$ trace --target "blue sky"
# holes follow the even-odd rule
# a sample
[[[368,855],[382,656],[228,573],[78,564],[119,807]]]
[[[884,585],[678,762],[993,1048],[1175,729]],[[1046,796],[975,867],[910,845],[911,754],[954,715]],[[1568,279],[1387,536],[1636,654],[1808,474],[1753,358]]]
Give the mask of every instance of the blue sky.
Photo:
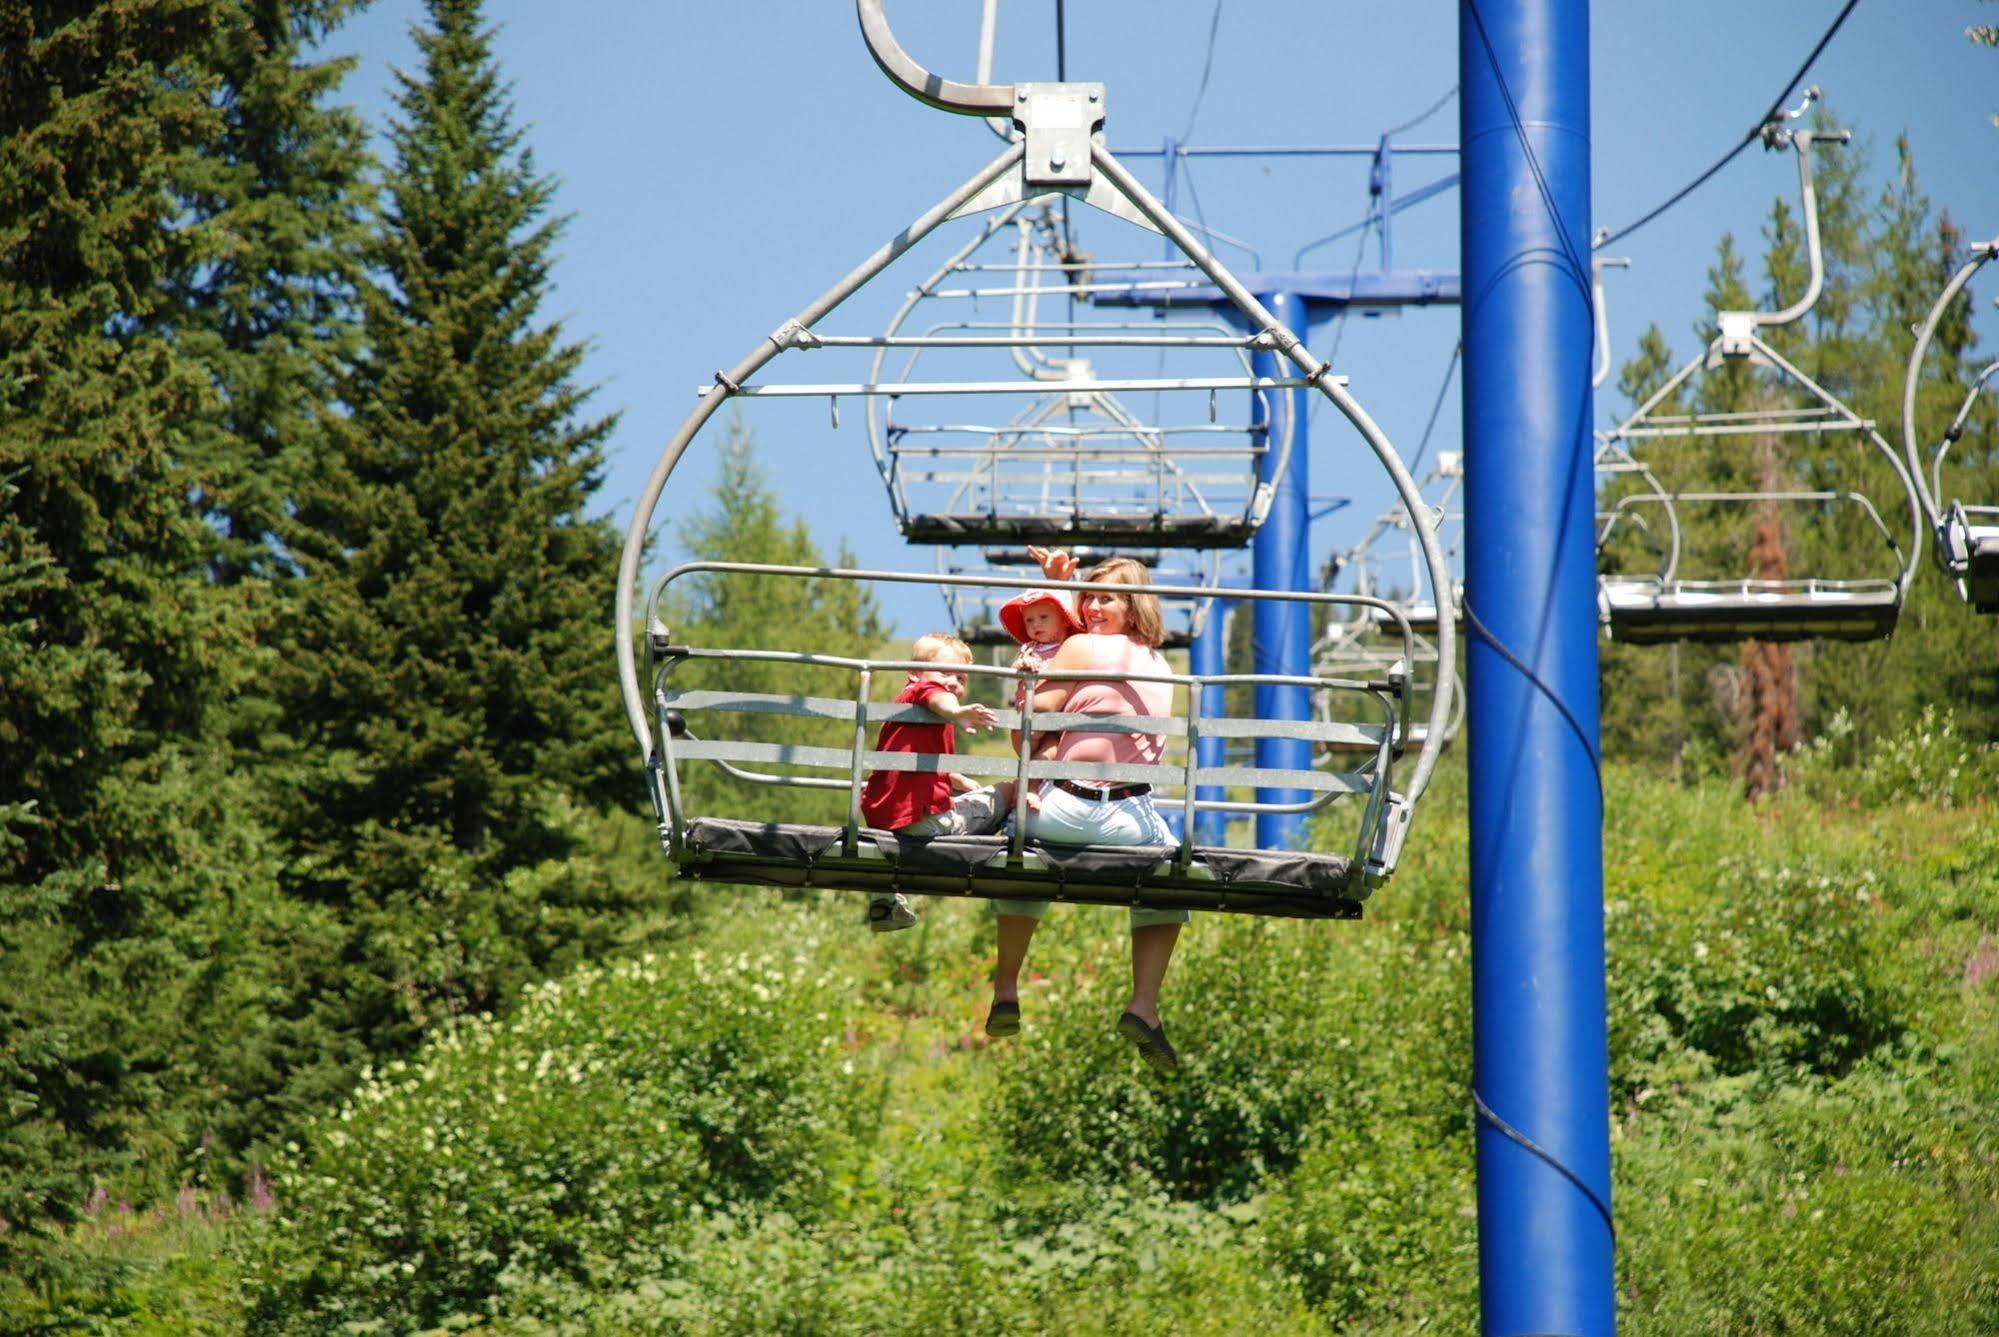
[[[736,0],[721,4],[493,3],[497,52],[538,169],[558,178],[558,209],[571,215],[545,311],[591,348],[585,367],[599,411],[622,410],[601,505],[624,523],[654,459],[702,385],[992,155],[998,143],[979,122],[926,109],[891,87],[868,58],[847,0]],[[1108,84],[1107,140],[1114,150],[1156,148],[1167,135],[1195,144],[1367,144],[1441,99],[1456,81],[1456,5],[1435,0],[1271,6],[1225,0],[1197,112],[1213,0],[1067,0],[1067,75]],[[1844,0],[1685,0],[1669,5],[1616,2],[1593,7],[1594,226],[1624,226],[1693,178],[1742,137],[1837,15]],[[1999,22],[1999,4],[1974,0],[1863,0],[1807,76],[1858,137],[1877,182],[1892,168],[1894,136],[1910,134],[1923,188],[1979,240],[1999,232],[1999,53],[1967,42],[1966,25]],[[1620,360],[1647,323],[1658,323],[1682,358],[1693,354],[1705,272],[1725,231],[1756,257],[1773,197],[1795,197],[1794,160],[1753,147],[1674,211],[1610,248],[1634,266],[1611,277],[1609,327]],[[865,565],[928,572],[933,556],[902,544],[852,410],[838,432],[825,419],[760,430],[760,455],[788,512],[802,515],[828,551],[843,538]],[[1265,268],[1288,268],[1298,246],[1361,219],[1367,202],[1364,159],[1200,162],[1192,171],[1206,222],[1258,247]],[[1319,328],[1311,342],[1322,357],[1338,338],[1337,370],[1406,455],[1423,432],[1459,331],[1455,307]],[[1322,417],[1310,458],[1312,494],[1353,499],[1314,531],[1316,554],[1350,544],[1389,503],[1389,488],[1346,433]],[[380,129],[391,67],[416,68],[407,28],[423,14],[418,0],[377,0],[325,46],[361,58],[344,91]],[[891,0],[887,11],[905,48],[939,74],[973,76],[979,0]],[[1000,0],[996,81],[1053,80],[1056,71],[1051,0]],[[1456,195],[1448,193],[1397,217],[1397,267],[1456,269]],[[879,332],[908,286],[930,270],[919,255],[841,308],[840,332]],[[705,501],[714,455],[698,441],[659,508],[670,554],[673,522]],[[939,620],[934,596],[913,587],[886,600],[905,632]],[[1397,142],[1455,143],[1455,101]],[[1076,211],[1079,240],[1117,248],[1123,226]],[[1452,389],[1430,450],[1457,448],[1458,405]],[[1344,272],[1355,258],[1352,239],[1321,247],[1313,262]],[[1444,170],[1433,160],[1398,166],[1398,193]],[[1999,313],[1982,290],[1978,320],[1986,348],[1999,341]],[[1158,158],[1128,160],[1157,191]],[[1606,386],[1599,419],[1625,406]]]

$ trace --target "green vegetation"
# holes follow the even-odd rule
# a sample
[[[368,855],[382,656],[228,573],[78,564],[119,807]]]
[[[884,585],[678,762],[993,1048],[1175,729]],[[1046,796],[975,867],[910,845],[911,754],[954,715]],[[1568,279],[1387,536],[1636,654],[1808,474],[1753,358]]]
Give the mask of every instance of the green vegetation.
[[[560,223],[507,107],[477,2],[434,0],[383,165],[335,94],[344,66],[305,58],[348,0],[141,0],[87,7],[23,0],[0,18],[0,719],[0,1329],[33,1332],[1356,1332],[1470,1332],[1477,1310],[1463,773],[1447,765],[1398,876],[1359,925],[1202,918],[1187,936],[1166,999],[1187,1071],[1161,1082],[1111,1033],[1127,967],[1119,911],[1061,910],[1038,948],[1023,1037],[991,1045],[980,1030],[993,933],[984,905],[936,901],[913,933],[867,935],[857,898],[675,887],[638,803],[603,644],[617,540],[593,507],[609,419],[586,417],[577,346],[539,312]],[[1754,659],[1708,648],[1609,649],[1605,671],[1610,1062],[1621,1319],[1630,1334],[1999,1334],[1999,752],[1995,636],[1926,568],[1893,641]],[[1892,423],[1910,333],[1962,239],[1920,192],[1906,144],[1893,183],[1869,203],[1861,155],[1822,168],[1829,280],[1810,324],[1777,342],[1869,417]],[[888,633],[856,590],[696,578],[663,611],[692,640],[866,654]],[[729,427],[717,487],[677,537],[693,557],[818,565],[823,551]],[[1712,274],[1716,301],[1769,306],[1802,281],[1797,221],[1773,212],[1759,298],[1731,241]],[[1975,352],[1965,302],[1944,324],[1918,400],[1929,431],[1958,404]],[[1730,463],[1672,444],[1713,483],[1836,483],[1774,449]],[[1953,458],[1975,489],[1999,490],[1989,406]],[[822,794],[772,803],[708,776],[690,791],[784,818],[823,815]],[[1848,550],[1848,530],[1763,530],[1797,560]],[[1655,329],[1625,373],[1635,395],[1676,362]],[[1705,407],[1750,406],[1766,386],[1740,375]],[[1748,528],[1690,555],[1735,563]]]
[[[65,1239],[76,1275],[121,1278],[89,1312],[140,1315],[181,1291],[223,1331],[352,1331],[803,1332],[1045,1328],[1056,1313],[1072,1331],[1468,1332],[1477,1322],[1462,771],[1452,765],[1413,839],[1408,864],[1358,925],[1197,918],[1169,983],[1168,1013],[1188,1064],[1179,1081],[1154,1078],[1110,1031],[1124,988],[1124,924],[1113,909],[1059,909],[1017,1042],[988,1042],[979,1030],[992,933],[982,904],[931,900],[917,930],[883,939],[865,933],[856,897],[714,892],[684,940],[531,990],[506,1018],[461,1021],[413,1057],[377,1070],[275,1162],[272,1210],[162,1212],[110,1235],[105,1211]],[[1622,767],[1607,775],[1612,1118],[1621,1322],[1632,1333],[1999,1332],[1999,1129],[1999,824],[1991,810],[1999,752],[1962,750],[1980,797],[1856,805],[1836,783],[1746,809],[1725,780],[1685,787]],[[48,1312],[83,1313],[73,1293]]]

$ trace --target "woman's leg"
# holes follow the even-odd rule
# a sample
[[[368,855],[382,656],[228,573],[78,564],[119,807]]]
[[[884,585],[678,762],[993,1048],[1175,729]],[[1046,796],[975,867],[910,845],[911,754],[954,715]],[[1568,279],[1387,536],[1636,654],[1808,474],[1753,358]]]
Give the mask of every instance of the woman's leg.
[[[993,1002],[1017,1001],[1019,990],[1019,974],[1025,960],[1031,939],[1039,922],[1038,917],[1027,915],[1000,913],[996,916],[998,949],[993,979]]]
[[[1178,923],[1136,926],[1132,930],[1132,966],[1133,988],[1128,1010],[1156,1028],[1159,1024],[1158,995],[1181,929]]]

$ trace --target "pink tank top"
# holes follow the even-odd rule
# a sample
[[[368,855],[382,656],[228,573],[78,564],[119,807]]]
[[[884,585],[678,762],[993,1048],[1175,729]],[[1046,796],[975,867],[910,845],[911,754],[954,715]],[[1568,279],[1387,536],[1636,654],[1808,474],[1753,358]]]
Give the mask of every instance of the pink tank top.
[[[1174,689],[1170,682],[1089,681],[1076,685],[1064,710],[1079,713],[1170,716]],[[1162,758],[1165,748],[1165,736],[1150,734],[1096,733],[1069,729],[1060,735],[1056,760],[1153,764]],[[1091,669],[1166,674],[1172,671],[1162,655],[1124,635],[1082,634],[1069,638],[1088,645]]]

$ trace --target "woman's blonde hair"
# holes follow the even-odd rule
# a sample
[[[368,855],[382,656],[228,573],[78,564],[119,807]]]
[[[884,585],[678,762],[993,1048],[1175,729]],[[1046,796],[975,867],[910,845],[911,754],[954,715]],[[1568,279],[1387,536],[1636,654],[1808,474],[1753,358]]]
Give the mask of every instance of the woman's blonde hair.
[[[1157,648],[1165,638],[1163,616],[1157,596],[1134,588],[1126,593],[1128,612],[1126,635],[1150,647]],[[1097,564],[1084,579],[1089,582],[1107,582],[1122,585],[1142,587],[1151,584],[1149,571],[1142,563],[1127,557],[1111,557]]]

